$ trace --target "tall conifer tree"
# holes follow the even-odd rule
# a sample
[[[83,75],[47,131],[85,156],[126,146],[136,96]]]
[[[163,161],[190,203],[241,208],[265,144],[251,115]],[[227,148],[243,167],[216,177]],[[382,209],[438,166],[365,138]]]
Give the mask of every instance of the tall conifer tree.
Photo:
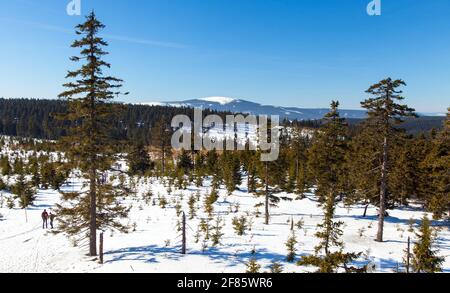
[[[404,100],[403,93],[399,88],[407,84],[402,80],[394,80],[387,78],[372,86],[365,92],[373,96],[361,103],[362,107],[368,110],[369,119],[372,123],[372,125],[381,136],[380,147],[379,151],[381,154],[380,202],[379,211],[379,221],[376,241],[383,242],[384,223],[386,212],[386,207],[388,192],[388,184],[389,166],[390,162],[389,157],[389,152],[391,140],[395,138],[395,132],[394,125],[399,124],[403,122],[402,118],[406,116],[415,116],[414,109],[410,108],[406,105],[399,104],[398,102]]]
[[[97,35],[105,27],[97,18],[93,11],[86,17],[86,21],[76,27],[76,34],[81,38],[73,42],[72,47],[80,50],[79,56],[72,57],[71,61],[83,63],[79,69],[68,72],[66,78],[74,80],[64,84],[66,91],[60,94],[59,98],[65,98],[68,103],[67,113],[60,118],[70,121],[69,135],[62,140],[69,157],[73,159],[87,181],[87,190],[79,193],[68,193],[63,195],[66,204],[58,205],[61,230],[71,235],[85,232],[89,240],[89,252],[91,256],[97,256],[97,230],[108,227],[122,230],[126,229],[116,219],[127,215],[127,210],[116,201],[120,191],[107,184],[104,176],[115,160],[115,153],[111,139],[108,135],[111,116],[119,107],[110,103],[115,96],[120,94],[119,89],[123,80],[105,75],[104,69],[110,69],[110,64],[101,59],[108,54],[103,48],[109,44]]]
[[[333,101],[331,105],[331,111],[325,116],[326,124],[317,134],[310,151],[309,162],[309,166],[311,174],[316,180],[317,189],[316,193],[319,197],[320,202],[324,202],[329,195],[336,197],[343,194],[345,182],[345,175],[344,168],[345,156],[348,149],[347,126],[345,119],[341,118],[338,110],[339,102]]]

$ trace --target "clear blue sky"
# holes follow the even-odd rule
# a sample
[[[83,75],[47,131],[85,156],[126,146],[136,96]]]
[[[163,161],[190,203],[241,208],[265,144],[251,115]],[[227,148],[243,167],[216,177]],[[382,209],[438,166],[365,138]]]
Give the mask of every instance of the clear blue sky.
[[[94,8],[99,18],[108,26],[104,32],[110,44],[108,60],[113,64],[111,72],[126,81],[125,87],[130,93],[128,102],[168,101],[217,96],[226,96],[246,99],[266,104],[303,107],[327,107],[331,99],[339,98],[343,108],[359,108],[359,102],[366,97],[364,91],[372,84],[385,77],[402,78],[409,84],[406,89],[407,103],[422,112],[444,112],[450,104],[450,1],[382,0],[382,16],[370,17],[366,12],[368,0],[81,0],[84,15]],[[84,20],[79,16],[68,16],[65,9],[70,0],[0,0],[0,97],[19,97],[55,98],[62,88],[66,71],[72,66],[68,58],[75,53],[69,46],[74,38],[73,27]]]

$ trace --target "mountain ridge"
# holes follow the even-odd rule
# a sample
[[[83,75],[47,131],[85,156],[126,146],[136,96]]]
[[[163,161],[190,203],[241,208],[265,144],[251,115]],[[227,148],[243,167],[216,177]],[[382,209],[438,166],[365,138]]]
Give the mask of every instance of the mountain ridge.
[[[191,99],[182,101],[164,102],[156,102],[142,103],[146,105],[180,107],[188,107],[204,109],[210,109],[218,111],[249,114],[258,115],[278,115],[281,119],[298,120],[315,120],[322,119],[329,110],[328,108],[309,108],[289,107],[269,105],[265,105],[250,101],[241,99],[237,99],[225,97],[205,97],[207,98]],[[342,117],[356,119],[362,119],[367,117],[367,112],[364,110],[355,110],[341,109],[340,113]]]

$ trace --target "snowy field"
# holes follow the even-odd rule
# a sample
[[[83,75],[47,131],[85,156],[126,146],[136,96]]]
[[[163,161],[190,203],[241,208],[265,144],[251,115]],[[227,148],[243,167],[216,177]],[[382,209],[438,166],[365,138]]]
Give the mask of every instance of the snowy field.
[[[0,272],[103,272],[190,273],[209,272],[240,273],[246,270],[245,264],[251,256],[251,251],[256,250],[256,258],[263,270],[267,270],[272,261],[279,261],[284,265],[284,272],[306,272],[310,269],[287,263],[285,242],[291,234],[289,221],[293,216],[295,224],[301,220],[305,223],[301,229],[295,228],[298,243],[297,248],[298,256],[312,254],[317,241],[314,236],[317,223],[321,221],[322,211],[311,194],[305,200],[281,201],[278,206],[271,209],[271,223],[268,227],[263,224],[263,214],[257,218],[255,204],[263,203],[263,199],[247,194],[245,184],[231,196],[225,197],[226,192],[221,189],[219,201],[214,205],[215,213],[222,217],[224,228],[220,246],[212,247],[210,242],[204,247],[202,237],[196,244],[195,236],[200,218],[206,217],[203,213],[203,197],[210,191],[209,182],[205,182],[206,187],[198,188],[192,186],[183,191],[176,190],[169,195],[163,185],[155,179],[143,179],[138,182],[138,193],[125,201],[133,206],[128,222],[132,227],[135,222],[135,229],[128,234],[105,233],[105,263],[101,265],[86,256],[87,246],[74,247],[64,235],[54,235],[42,229],[40,215],[43,209],[51,209],[60,197],[59,192],[39,190],[34,207],[28,210],[28,223],[26,223],[24,210],[1,208],[0,213],[4,216],[0,221]],[[347,208],[340,205],[336,212],[336,219],[345,222],[343,238],[346,250],[365,253],[357,264],[375,263],[377,272],[392,272],[402,260],[408,236],[414,237],[413,233],[409,232],[411,218],[415,220],[417,226],[424,213],[413,207],[390,211],[390,217],[386,219],[385,243],[378,243],[373,240],[376,234],[376,207],[370,207],[366,218],[362,217],[364,206],[356,206]],[[186,212],[188,211],[187,202],[190,196],[200,191],[202,199],[197,203],[199,207],[196,218],[187,221],[188,255],[180,255],[181,233],[177,231],[177,223],[180,218],[176,216],[175,202],[179,201]],[[439,255],[446,257],[444,271],[450,273],[450,232],[443,222],[433,222],[440,230],[438,240]],[[237,236],[232,225],[232,218],[243,215],[252,219],[252,229],[243,236]],[[64,186],[62,190],[69,191],[80,189],[82,184],[75,181]],[[154,198],[146,203],[141,196],[151,190]],[[164,198],[170,203],[165,208],[160,208],[158,198]],[[294,199],[295,195],[279,194],[280,196]],[[235,207],[238,202],[240,210],[235,214]],[[3,192],[2,197],[9,196]]]

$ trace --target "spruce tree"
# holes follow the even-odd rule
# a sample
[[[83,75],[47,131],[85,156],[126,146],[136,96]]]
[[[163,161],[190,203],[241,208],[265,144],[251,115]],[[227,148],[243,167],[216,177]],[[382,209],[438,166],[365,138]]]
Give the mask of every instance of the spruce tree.
[[[274,263],[273,261],[269,268],[270,269],[270,273],[273,274],[278,274],[283,273],[283,268],[282,264],[281,264],[278,262],[274,261]]]
[[[110,64],[101,59],[108,53],[102,48],[108,45],[99,35],[100,31],[105,27],[97,18],[93,11],[86,17],[86,21],[76,27],[76,33],[81,39],[73,41],[72,48],[80,49],[80,55],[72,57],[71,61],[83,63],[79,69],[68,72],[66,78],[74,80],[63,85],[67,90],[58,96],[67,100],[68,104],[67,113],[60,118],[71,123],[68,135],[62,141],[69,157],[74,161],[74,165],[78,167],[87,181],[88,190],[77,193],[68,193],[63,195],[64,204],[58,205],[58,211],[61,231],[74,235],[85,232],[89,240],[89,253],[92,257],[97,255],[97,230],[109,228],[124,230],[127,228],[118,222],[118,218],[126,216],[128,210],[120,205],[118,201],[121,191],[106,182],[101,182],[100,177],[110,170],[115,158],[114,145],[109,134],[112,115],[119,110],[119,106],[111,103],[112,99],[120,94],[119,90],[122,80],[109,76],[105,76],[104,69],[110,69]]]
[[[7,187],[6,183],[5,183],[1,177],[0,178],[0,191],[5,190]]]
[[[278,162],[262,162],[256,159],[257,165],[257,179],[259,179],[255,185],[257,190],[256,195],[264,197],[264,224],[269,226],[270,220],[270,208],[275,206],[280,202],[280,198],[274,194],[277,190],[277,182],[275,176],[272,174],[278,174],[278,176],[286,176],[286,169],[282,172],[280,172]],[[260,158],[261,152],[258,150],[255,154],[255,158]]]
[[[413,250],[412,267],[413,271],[417,273],[434,273],[442,271],[442,264],[445,258],[437,256],[438,251],[433,249],[435,239],[433,228],[432,230],[430,221],[426,215],[423,218],[419,233],[415,233],[418,240],[414,246]]]
[[[324,202],[328,196],[336,197],[344,193],[346,184],[345,180],[346,174],[344,167],[346,153],[348,149],[347,126],[345,119],[340,118],[338,108],[340,103],[334,100],[331,105],[331,110],[325,117],[325,124],[317,134],[312,144],[308,163],[311,174],[315,179],[317,187],[316,194],[319,198],[319,201]]]
[[[308,153],[308,149],[309,141],[308,137],[304,135],[301,128],[294,127],[292,137],[292,151],[294,155],[291,164],[293,165],[295,180],[294,178],[295,185],[294,189],[296,194],[301,198],[305,198],[305,193],[308,189],[308,174],[307,169]]]
[[[190,174],[193,164],[190,154],[187,151],[183,149],[179,157],[178,158],[177,165],[177,169],[183,172],[181,173],[185,175]]]
[[[0,168],[2,171],[2,175],[5,176],[9,176],[12,172],[12,168],[9,161],[9,157],[7,153],[4,157],[3,155],[0,161]]]
[[[222,222],[223,222],[221,218],[218,216],[217,215],[214,226],[212,228],[212,232],[210,236],[211,236],[212,246],[214,246],[214,247],[220,244],[221,240],[221,239],[224,234],[222,231],[223,227]]]
[[[243,170],[246,172],[247,178],[247,191],[248,193],[252,193],[256,192],[256,178],[257,164],[257,160],[255,157],[255,152],[251,150],[250,149],[250,142],[248,138],[245,146],[245,150],[240,152],[241,156],[240,157],[240,162],[241,160],[243,166]]]
[[[343,248],[343,243],[340,239],[343,234],[341,227],[343,224],[343,222],[337,222],[333,221],[335,209],[335,197],[331,195],[327,197],[326,205],[325,203],[324,208],[324,219],[322,223],[318,225],[319,230],[315,235],[321,240],[318,245],[315,249],[317,253],[323,251],[325,255],[329,255],[331,247]]]
[[[57,169],[53,163],[52,166],[52,175],[50,183],[53,190],[59,190],[66,180],[68,176],[68,175],[63,168],[64,166],[60,164],[60,165]]]
[[[152,166],[149,154],[145,147],[143,143],[141,142],[131,146],[131,149],[128,155],[129,170],[131,174],[136,175],[144,175],[149,171]]]
[[[319,273],[334,273],[338,272],[338,269],[344,269],[350,272],[357,269],[348,266],[351,262],[359,257],[362,253],[344,253],[343,251],[344,245],[340,238],[343,234],[342,228],[343,222],[337,222],[333,220],[335,209],[335,197],[330,194],[327,198],[323,208],[324,210],[324,218],[322,223],[318,225],[319,231],[314,235],[321,240],[315,248],[315,255],[305,256],[296,264],[303,266],[312,266],[317,267]],[[335,247],[334,251],[331,250]]]
[[[189,215],[189,219],[192,220],[196,215],[196,202],[197,202],[196,198],[192,193],[188,200]]]
[[[395,130],[393,126],[403,122],[402,118],[406,116],[416,116],[414,113],[415,110],[404,105],[397,103],[405,99],[402,95],[402,91],[397,88],[407,85],[403,80],[394,80],[388,78],[370,87],[365,93],[374,96],[361,103],[362,107],[368,110],[369,119],[372,123],[372,125],[380,135],[381,139],[378,152],[381,154],[380,203],[379,210],[379,221],[376,241],[383,242],[384,226],[384,222],[386,214],[386,210],[387,198],[389,193],[388,188],[388,179],[390,163],[389,156],[390,143],[395,137]]]
[[[216,151],[215,150],[211,150],[207,152],[206,157],[206,165],[205,167],[208,175],[213,176],[218,176],[219,174],[219,167],[218,165],[219,157]]]
[[[242,217],[234,217],[232,221],[232,224],[235,231],[236,235],[241,236],[243,236],[248,228],[249,228],[248,225],[247,218],[244,216],[240,216]]]
[[[39,188],[41,181],[41,177],[39,171],[39,165],[38,161],[36,157],[33,157],[31,160],[30,168],[30,172],[32,176],[32,180],[31,181],[34,187]]]
[[[392,148],[390,155],[392,159],[392,171],[389,178],[390,197],[388,202],[392,206],[398,203],[401,205],[408,205],[408,200],[412,198],[420,200],[425,200],[433,189],[432,186],[433,184],[428,175],[433,173],[427,169],[423,163],[430,152],[432,147],[432,140],[427,137],[423,134],[416,137],[409,135],[399,136]]]
[[[249,274],[256,274],[260,273],[261,265],[258,264],[256,259],[257,258],[253,257],[246,263],[247,270],[246,268],[246,273]]]
[[[217,201],[219,199],[219,195],[216,189],[213,188],[210,194],[205,197],[204,202],[204,208],[209,217],[212,217],[212,215],[214,211],[214,206],[213,206]]]
[[[288,252],[286,259],[287,262],[294,262],[296,255],[296,246],[298,242],[296,239],[296,236],[294,231],[292,231],[292,233],[285,244]]]
[[[225,151],[221,159],[222,165],[222,170],[224,183],[228,193],[230,196],[234,190],[235,191],[241,183],[240,163],[237,156],[231,152]]]
[[[450,216],[450,108],[442,131],[436,135],[432,143],[432,149],[426,157],[422,164],[424,170],[427,187],[424,191],[424,195],[426,202],[426,206],[429,211],[433,213],[435,218],[442,218],[446,212],[449,218]]]
[[[16,159],[13,164],[14,173],[17,174],[23,174],[25,173],[23,160],[20,157]]]
[[[379,168],[380,158],[378,148],[379,150],[379,139],[377,139],[378,133],[376,129],[370,126],[368,121],[366,121],[357,126],[356,133],[352,138],[350,142],[350,148],[346,155],[346,160],[345,164],[349,174],[349,183],[351,191],[345,199],[346,205],[358,204],[362,203],[366,205],[363,216],[366,216],[369,205],[372,204],[377,206],[379,205],[380,191],[379,180],[374,180],[374,178],[379,178]]]
[[[198,152],[195,157],[194,163],[195,167],[195,185],[198,187],[202,187],[203,185],[203,178],[205,174],[205,157],[202,152]]]
[[[27,211],[26,211],[29,206],[32,206],[36,198],[36,192],[34,188],[27,182],[24,175],[20,174],[16,180],[16,184],[12,186],[12,190],[11,190],[15,196],[16,199],[18,199],[20,208],[24,209],[26,218],[27,216]]]
[[[167,160],[171,155],[170,141],[172,130],[169,126],[169,123],[164,115],[157,120],[155,122],[152,126],[150,132],[151,141],[152,145],[160,149],[161,168],[161,172],[164,177],[167,170]]]
[[[41,181],[40,179],[41,184],[44,189],[48,189],[51,184],[52,180],[52,177],[54,173],[53,166],[53,164],[47,161],[44,161],[40,166],[40,173]]]

